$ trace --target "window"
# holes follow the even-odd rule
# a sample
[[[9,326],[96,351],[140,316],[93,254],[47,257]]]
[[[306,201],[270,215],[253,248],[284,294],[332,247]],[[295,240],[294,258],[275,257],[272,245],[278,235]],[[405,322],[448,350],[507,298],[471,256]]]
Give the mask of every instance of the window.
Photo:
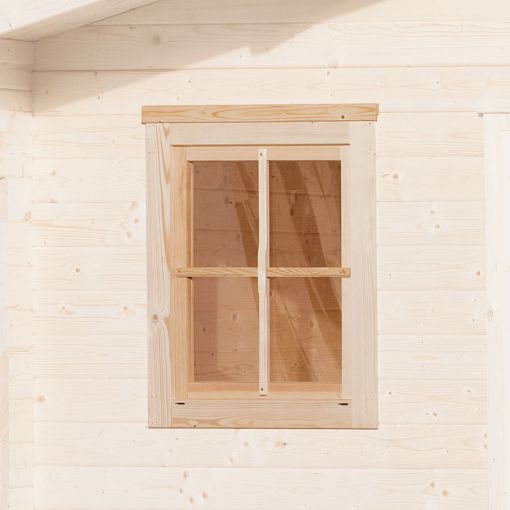
[[[144,107],[147,143],[149,370],[149,427],[322,428],[373,428],[377,426],[376,289],[375,230],[375,169],[374,136],[377,107],[373,105],[330,105],[270,106]]]

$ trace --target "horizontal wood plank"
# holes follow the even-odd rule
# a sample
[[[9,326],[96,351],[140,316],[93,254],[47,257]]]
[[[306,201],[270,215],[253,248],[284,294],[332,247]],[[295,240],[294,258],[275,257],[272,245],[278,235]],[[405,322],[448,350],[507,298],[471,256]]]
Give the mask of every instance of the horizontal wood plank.
[[[383,202],[378,204],[378,242],[380,246],[401,245],[475,245],[482,246],[484,242],[484,225],[483,202]]]
[[[51,379],[81,379],[89,377],[125,379],[144,379],[146,375],[146,341],[144,336],[133,332],[105,334],[89,330],[77,330],[66,335],[57,334],[61,326],[57,326],[57,330],[54,334],[38,335],[37,357],[34,367],[36,377]],[[481,335],[380,335],[379,340],[379,368],[381,378],[385,380],[430,380],[483,379],[485,367],[485,337]]]
[[[36,184],[34,188],[34,201],[55,203],[70,202],[102,202],[106,203],[121,202],[145,202],[145,166],[143,160],[135,159],[119,159],[115,160],[101,159],[84,159],[79,158],[66,160],[52,159],[39,159],[34,162],[35,172],[34,180]]]
[[[34,61],[34,47],[33,43],[8,39],[0,39],[0,62],[14,64],[31,65]]]
[[[34,245],[42,247],[87,246],[141,246],[145,241],[145,204],[136,202],[116,204],[112,203],[65,203],[37,203],[33,205]]]
[[[42,116],[34,117],[34,158],[39,159],[111,159],[118,160],[121,153],[124,159],[139,159],[143,161],[145,134],[138,115],[124,115],[98,116],[92,115],[79,117],[65,116],[60,117]],[[378,157],[479,157],[483,156],[482,143],[482,121],[475,113],[396,113],[379,115],[377,126],[377,143]],[[345,123],[315,123],[308,134],[298,143],[313,144],[330,143],[336,145],[345,143]],[[285,123],[273,124],[273,134],[264,141],[263,134],[268,132],[265,123],[257,123],[260,134],[259,143],[274,144],[275,136],[279,136],[279,143],[286,145],[296,143],[295,134],[291,132],[285,135]],[[214,131],[201,129],[202,136],[195,139],[195,143],[201,145],[224,143],[227,131],[233,132],[228,124],[216,124]],[[187,132],[194,126],[183,124],[174,126],[174,143],[189,143],[191,134]],[[237,127],[237,133],[231,134],[230,143],[252,144],[254,139],[242,130],[243,124],[232,125]],[[180,126],[180,134],[175,131],[175,126]]]
[[[359,68],[285,68],[271,69],[178,69],[170,71],[141,70],[125,71],[37,71],[33,73],[34,109],[37,115],[109,115],[130,114],[139,116],[142,106],[148,104],[229,104],[235,98],[240,104],[275,103],[287,103],[294,104],[343,102],[356,103],[377,102],[382,113],[408,112],[475,112],[481,96],[504,96],[510,84],[510,66],[383,68],[379,67]]]
[[[272,507],[287,510],[309,506],[317,510],[329,510],[341,501],[347,506],[357,506],[364,510],[389,508],[396,510],[406,510],[413,508],[441,507],[445,510],[478,510],[486,503],[486,482],[479,470],[400,470],[384,469],[368,470],[346,469],[328,469],[324,470],[295,468],[291,470],[265,467],[257,469],[203,468],[189,469],[157,467],[149,468],[103,467],[38,466],[35,470],[36,480],[47,489],[38,493],[38,504],[43,508],[58,510],[113,508],[120,510],[139,508],[149,505],[151,509],[183,508],[199,502],[212,510],[254,510],[266,506],[269,493]],[[225,492],[225,487],[236,488]]]
[[[268,466],[293,469],[298,465],[302,468],[388,468],[394,469],[413,468],[484,468],[485,427],[478,425],[423,425],[381,426],[379,430],[363,431],[323,431],[269,430],[160,430],[156,436],[142,423],[36,423],[35,430],[38,446],[36,452],[36,464],[47,466],[82,466],[177,467],[181,468],[204,467],[221,467],[240,468]],[[161,448],[161,441],[172,444],[172,448]]]
[[[459,291],[424,290],[420,291],[402,291],[398,292],[382,291],[378,293],[379,301],[379,334],[407,334],[414,335],[418,334],[459,335],[469,334],[476,335],[484,334],[486,321],[485,298],[483,291]]]
[[[80,26],[150,3],[151,0],[121,0],[113,3],[105,1],[85,0],[75,0],[71,3],[58,0],[48,0],[42,3],[37,0],[19,0],[16,4],[3,6],[0,11],[0,33],[2,37],[27,41],[36,41],[54,34]]]
[[[426,23],[420,22],[385,23],[320,23],[315,25],[294,23],[245,24],[241,25],[223,24],[193,25],[109,26],[91,25],[41,40],[36,45],[36,70],[110,70],[206,68],[316,67],[462,66],[503,65],[510,63],[509,35],[505,21],[468,23],[446,22]]]
[[[453,202],[458,201],[483,201],[483,158],[475,157],[432,157],[379,157],[377,163],[377,200],[381,202],[394,201],[392,202],[435,201]]]
[[[309,429],[320,428],[329,429],[350,428],[352,424],[351,419],[351,406],[349,401],[313,400],[286,400],[282,401],[266,399],[262,395],[260,400],[240,400],[236,399],[222,400],[198,400],[194,399],[172,402],[172,427],[199,428],[274,428]]]
[[[378,289],[383,290],[466,290],[470,289],[477,290],[485,289],[484,246],[463,246],[445,245],[425,246],[381,246],[378,251]]]
[[[379,386],[381,405],[380,419],[381,423],[461,424],[482,424],[486,426],[486,383],[482,380],[435,380],[425,379],[410,381],[409,380],[380,380]]]
[[[35,386],[35,422],[90,423],[98,422],[119,423],[137,422],[147,424],[147,401],[146,380],[140,379],[95,378],[75,379],[67,378],[37,379]],[[380,424],[485,424],[486,402],[486,381],[465,379],[456,380],[448,379],[390,380],[382,379],[379,385],[381,405]]]
[[[31,66],[18,64],[4,63],[0,62],[0,90],[5,90],[28,91],[32,91],[32,75]]]
[[[142,290],[143,292],[146,288],[146,251],[144,246],[134,246],[108,247],[104,246],[90,247],[65,247],[35,248],[34,253],[37,263],[33,272],[34,290],[79,290],[100,293],[104,291],[113,291],[118,292],[120,297],[124,291]]]
[[[350,269],[337,267],[269,267],[266,271],[267,277],[310,277],[314,278],[318,277],[322,278],[327,277],[339,277],[346,278],[350,277]],[[174,274],[178,277],[194,278],[209,277],[257,277],[257,267],[194,267],[190,268],[177,268]]]
[[[390,380],[402,379],[407,380],[420,379],[427,380],[470,379],[484,381],[486,368],[486,339],[484,335],[381,335],[379,339],[379,371],[381,379]]]
[[[282,105],[273,104],[269,105],[218,105],[184,106],[179,105],[167,106],[142,106],[142,123],[189,123],[268,122],[305,122],[309,121],[316,122],[339,121],[377,121],[378,108],[377,104],[324,104]]]
[[[168,25],[226,23],[272,23],[276,20],[282,23],[316,23],[324,21],[332,22],[362,22],[415,21],[426,22],[449,21],[458,22],[460,10],[464,21],[492,21],[496,19],[508,19],[510,15],[510,7],[505,3],[495,0],[488,0],[483,10],[479,8],[478,0],[451,0],[447,2],[432,0],[426,5],[419,3],[411,4],[406,0],[387,0],[383,2],[370,2],[363,4],[356,3],[354,9],[350,2],[346,4],[324,0],[312,4],[307,0],[281,0],[276,3],[268,1],[252,0],[238,3],[227,0],[208,0],[206,9],[204,0],[189,0],[185,3],[175,0],[161,0],[146,6],[98,21],[97,25],[147,25],[164,24]]]

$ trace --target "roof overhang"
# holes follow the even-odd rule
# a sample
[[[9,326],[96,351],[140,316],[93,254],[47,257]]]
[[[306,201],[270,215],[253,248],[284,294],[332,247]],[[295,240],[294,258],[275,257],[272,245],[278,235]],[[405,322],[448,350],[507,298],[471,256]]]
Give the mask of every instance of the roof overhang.
[[[27,41],[34,41],[81,26],[93,23],[102,19],[155,2],[153,0],[23,0],[0,0],[0,38],[16,39]]]

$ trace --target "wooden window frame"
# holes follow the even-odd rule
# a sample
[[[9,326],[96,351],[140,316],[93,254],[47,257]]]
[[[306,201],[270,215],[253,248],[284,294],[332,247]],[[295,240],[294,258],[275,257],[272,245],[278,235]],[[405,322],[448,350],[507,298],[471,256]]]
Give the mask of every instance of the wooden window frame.
[[[148,325],[148,423],[151,428],[185,427],[272,428],[378,428],[376,303],[375,184],[375,123],[378,113],[377,105],[348,105],[171,106],[143,107],[142,120],[146,127],[147,171]],[[190,207],[184,198],[190,194],[190,171],[184,171],[196,157],[209,158],[214,154],[237,159],[262,148],[258,155],[259,165],[267,163],[267,151],[284,154],[284,146],[293,146],[293,151],[322,154],[336,154],[341,163],[342,245],[342,268],[321,268],[317,274],[312,274],[309,268],[268,268],[267,251],[259,251],[259,268],[229,268],[230,275],[259,277],[259,296],[266,292],[264,282],[267,278],[286,275],[331,276],[345,277],[342,286],[342,394],[305,390],[296,398],[296,383],[292,383],[292,398],[285,398],[286,383],[279,383],[278,391],[267,394],[267,341],[260,344],[260,362],[259,395],[243,389],[243,383],[191,383],[188,376],[190,364],[191,308],[184,296],[190,296],[192,276],[226,276],[220,268],[192,268],[190,251]],[[269,321],[260,313],[261,326]],[[267,229],[262,228],[260,243]],[[259,179],[268,177],[259,172]],[[266,186],[262,179],[258,186]]]

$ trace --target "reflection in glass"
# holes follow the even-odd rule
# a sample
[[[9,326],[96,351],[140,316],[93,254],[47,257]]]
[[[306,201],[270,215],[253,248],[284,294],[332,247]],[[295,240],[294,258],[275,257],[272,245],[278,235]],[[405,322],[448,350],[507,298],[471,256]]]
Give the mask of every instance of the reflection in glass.
[[[340,205],[340,161],[271,161],[270,166],[270,265],[276,267],[282,266],[299,267],[341,266]]]
[[[257,265],[258,232],[258,163],[254,161],[202,161],[193,163],[193,245],[194,267],[214,266],[226,266],[237,267]]]
[[[275,382],[317,382],[327,384],[339,384],[341,375],[341,278],[271,278],[270,316],[270,381]]]
[[[194,278],[193,300],[194,316],[193,322],[194,336],[194,381],[223,381],[254,382],[258,381],[258,297],[257,280],[253,278]]]

